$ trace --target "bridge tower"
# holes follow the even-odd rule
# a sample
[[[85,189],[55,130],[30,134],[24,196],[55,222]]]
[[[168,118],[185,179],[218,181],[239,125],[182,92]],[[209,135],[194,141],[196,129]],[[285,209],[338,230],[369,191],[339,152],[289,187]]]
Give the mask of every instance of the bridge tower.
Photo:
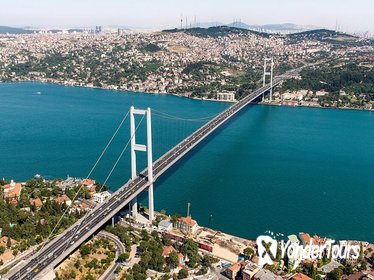
[[[273,72],[274,64],[273,57],[269,58],[265,57],[264,60],[264,65],[263,82],[263,86],[267,85],[266,84],[266,77],[269,76],[270,76],[270,84],[271,88],[270,89],[270,93],[269,100],[272,101],[273,91]],[[268,72],[268,63],[270,63],[270,72]],[[263,101],[265,101],[265,95],[264,93],[262,100]]]
[[[147,160],[148,172],[147,177],[150,184],[148,187],[149,220],[153,222],[154,216],[154,207],[153,184],[153,169],[152,146],[152,138],[151,115],[151,109],[144,110],[136,109],[132,106],[130,109],[130,118],[131,156],[131,176],[133,181],[137,176],[136,151],[147,152]],[[135,115],[142,115],[146,117],[147,135],[147,145],[136,144],[136,136]],[[132,214],[135,219],[138,213],[137,208],[137,198],[135,197],[132,201]]]

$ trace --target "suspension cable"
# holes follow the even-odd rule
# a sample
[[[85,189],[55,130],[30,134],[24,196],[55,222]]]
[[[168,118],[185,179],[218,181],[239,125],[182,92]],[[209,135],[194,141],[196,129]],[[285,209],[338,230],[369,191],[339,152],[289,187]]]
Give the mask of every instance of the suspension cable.
[[[113,167],[109,173],[103,184],[99,190],[99,192],[100,192],[111,176],[113,172],[117,166],[120,160],[127,149],[131,141],[135,136],[135,134],[142,122],[145,116],[144,114],[136,127],[134,132],[131,136],[129,140],[126,144],[122,151],[121,152],[115,163]]]
[[[208,121],[212,119],[217,116],[217,114],[201,118],[184,118],[171,115],[154,109],[152,111],[154,115],[157,115],[164,118],[178,120],[184,121],[188,121],[195,122],[193,121],[199,122]]]
[[[86,177],[87,180],[91,175],[101,160],[104,155],[116,136],[123,125],[123,124],[127,118],[130,112],[129,109],[118,126],[110,139],[98,158]],[[51,236],[53,235],[57,228],[60,224],[62,220],[70,209],[72,205],[73,204],[69,205],[68,206],[65,210],[52,230],[47,238],[47,241],[50,240]],[[75,195],[72,200],[73,202],[75,201],[83,186],[82,184]],[[41,252],[47,243],[47,242],[45,242],[39,251],[38,256],[38,265],[39,263],[39,256]]]
[[[128,147],[131,142],[131,141],[135,136],[135,135],[145,116],[144,114],[141,119],[137,125],[133,134],[132,134],[124,147],[121,152],[113,166],[105,180],[98,192],[99,194],[111,176]],[[63,251],[64,253],[66,249],[68,244],[69,244],[76,234],[80,226],[85,220],[90,212],[87,212],[81,220],[81,221],[77,227],[76,228],[74,232],[66,243],[64,247]]]

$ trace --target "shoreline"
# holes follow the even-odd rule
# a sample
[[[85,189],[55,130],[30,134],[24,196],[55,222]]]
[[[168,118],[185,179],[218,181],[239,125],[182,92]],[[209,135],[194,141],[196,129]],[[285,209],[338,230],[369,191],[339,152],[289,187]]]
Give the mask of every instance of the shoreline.
[[[192,97],[191,97],[174,93],[170,93],[166,92],[159,93],[147,91],[128,90],[115,88],[106,87],[102,87],[83,85],[72,84],[68,83],[55,81],[55,82],[50,81],[30,80],[19,80],[17,81],[0,81],[0,84],[4,84],[29,83],[37,83],[55,85],[63,86],[68,87],[73,87],[90,89],[94,89],[110,91],[116,91],[124,93],[131,93],[138,94],[138,93],[142,94],[157,95],[172,96],[189,99],[191,100],[204,101],[214,102],[227,103],[233,104],[239,101],[232,101],[234,102],[228,101],[204,98]]]
[[[357,108],[345,107],[332,107],[314,106],[298,105],[296,106],[279,104],[263,102],[260,102],[256,104],[258,104],[266,106],[281,107],[300,108],[306,108],[321,109],[340,110],[362,111],[365,112],[374,112],[374,109]]]
[[[37,83],[54,85],[58,85],[68,87],[74,87],[90,89],[106,90],[110,90],[125,93],[132,93],[136,94],[138,93],[143,94],[158,95],[171,96],[193,100],[200,101],[216,102],[223,103],[234,104],[239,101],[228,101],[206,98],[190,97],[185,95],[181,95],[174,93],[170,93],[166,92],[160,93],[144,91],[136,91],[122,89],[118,89],[107,87],[100,87],[94,86],[80,85],[62,82],[56,81],[27,80],[19,80],[17,81],[0,81],[0,84],[4,84],[9,83],[7,84],[26,83]],[[349,107],[329,107],[317,106],[295,105],[287,105],[275,103],[262,102],[252,103],[267,106],[299,108],[329,109],[340,110],[347,110],[369,112],[374,112],[374,109],[357,108]]]

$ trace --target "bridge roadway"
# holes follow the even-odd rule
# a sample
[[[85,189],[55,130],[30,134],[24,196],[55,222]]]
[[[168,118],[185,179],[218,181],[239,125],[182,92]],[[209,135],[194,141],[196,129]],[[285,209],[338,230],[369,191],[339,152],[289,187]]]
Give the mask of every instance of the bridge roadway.
[[[63,233],[57,236],[40,251],[26,261],[25,265],[8,274],[5,278],[10,280],[21,279],[36,279],[41,278],[44,273],[57,265],[73,252],[77,247],[91,236],[101,227],[106,223],[135,197],[150,185],[147,179],[147,170],[143,170],[138,177],[130,181],[118,190],[102,204],[98,205],[83,218],[78,221]],[[154,175],[154,180],[158,177],[194,147],[215,130],[247,105],[270,89],[269,85],[256,90],[225,110],[188,137],[178,144],[155,162],[153,167]],[[274,78],[273,87],[277,86],[283,78],[289,77]]]

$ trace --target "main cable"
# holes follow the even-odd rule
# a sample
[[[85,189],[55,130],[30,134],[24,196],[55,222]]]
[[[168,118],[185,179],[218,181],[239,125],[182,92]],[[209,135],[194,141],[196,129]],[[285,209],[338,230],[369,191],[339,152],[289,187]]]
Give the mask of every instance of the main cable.
[[[134,133],[132,134],[124,147],[121,152],[113,166],[101,187],[98,192],[99,194],[111,176],[128,147],[135,135],[145,116],[144,114],[141,119],[135,129]],[[90,212],[87,212],[81,220],[81,221],[74,232],[69,239],[67,243],[66,241],[64,248],[62,252],[65,252],[66,249],[68,244],[70,244],[71,241],[76,234],[81,225],[85,220]]]
[[[98,158],[86,177],[86,179],[87,179],[91,176],[93,172],[111,144],[121,128],[122,127],[130,112],[129,109],[118,126],[110,139]],[[52,230],[47,238],[47,241],[49,240],[54,233],[57,228],[68,211],[70,210],[72,204],[68,206],[65,210]],[[83,186],[82,184],[71,201],[75,201]],[[46,245],[48,242],[45,242],[41,248],[40,249],[37,257],[38,259],[38,266],[39,264],[39,256],[43,249]]]
[[[161,117],[169,119],[185,121],[197,122],[201,122],[208,121],[212,119],[217,116],[217,114],[201,118],[183,118],[171,115],[154,109],[152,110],[153,114],[154,114]]]

